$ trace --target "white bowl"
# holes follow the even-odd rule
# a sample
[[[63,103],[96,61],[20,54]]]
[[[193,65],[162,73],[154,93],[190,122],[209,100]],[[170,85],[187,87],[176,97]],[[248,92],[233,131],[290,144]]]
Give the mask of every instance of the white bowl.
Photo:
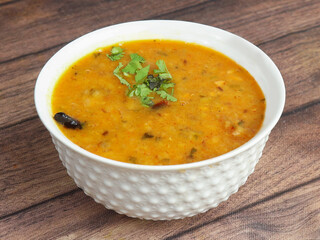
[[[270,58],[257,47],[240,37],[226,31],[209,26],[183,21],[152,20],[124,23],[100,29],[85,35],[71,42],[56,53],[46,64],[40,73],[35,86],[35,103],[40,119],[51,134],[52,138],[63,164],[67,169],[68,173],[80,188],[97,202],[102,204],[107,208],[128,216],[146,219],[161,220],[178,219],[204,212],[216,206],[237,191],[239,187],[245,183],[262,154],[263,149],[271,131],[279,119],[283,110],[285,99],[285,89],[283,80],[279,71]],[[178,165],[162,166],[148,166],[120,162],[104,158],[91,153],[74,144],[61,133],[54,122],[50,104],[52,90],[59,76],[75,61],[98,48],[110,45],[121,41],[138,40],[140,39],[173,39],[197,43],[214,49],[225,54],[247,69],[256,80],[264,92],[266,100],[266,113],[262,128],[251,140],[234,150],[218,157],[198,162]]]

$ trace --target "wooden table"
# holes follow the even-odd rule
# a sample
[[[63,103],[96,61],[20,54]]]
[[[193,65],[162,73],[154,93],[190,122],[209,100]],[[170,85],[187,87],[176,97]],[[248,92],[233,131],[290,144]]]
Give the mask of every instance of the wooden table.
[[[178,1],[126,1],[64,1],[0,0],[0,7],[0,139],[0,239],[177,239],[320,239],[320,56],[320,0],[259,1],[253,0],[231,1],[198,1],[194,0]],[[37,75],[47,60],[58,50],[72,40],[92,30],[117,23],[143,19],[172,19],[192,21],[218,27],[242,36],[264,50],[276,63],[283,75],[287,92],[286,105],[281,119],[271,134],[263,155],[254,172],[239,191],[217,207],[203,214],[181,220],[167,221],[149,221],[130,218],[106,209],[85,195],[73,182],[62,165],[48,133],[36,115],[33,98],[33,91]]]

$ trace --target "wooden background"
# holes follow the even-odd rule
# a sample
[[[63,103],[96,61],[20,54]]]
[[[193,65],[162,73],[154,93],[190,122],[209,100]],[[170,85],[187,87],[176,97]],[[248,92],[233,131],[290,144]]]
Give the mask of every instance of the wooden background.
[[[0,185],[0,239],[182,239],[314,239],[320,239],[320,48],[320,1],[278,0],[204,1],[191,0],[181,1],[132,1],[128,0],[98,1],[14,0],[0,0]],[[88,197],[75,185],[62,166],[48,133],[38,118],[34,106],[33,91],[37,75],[47,60],[58,50],[72,40],[90,31],[113,24],[142,19],[172,19],[192,21],[218,27],[242,36],[264,50],[275,62],[283,75],[287,92],[286,104],[283,115],[271,134],[263,155],[254,172],[240,191],[217,207],[203,214],[181,220],[155,222],[130,218],[106,209]]]

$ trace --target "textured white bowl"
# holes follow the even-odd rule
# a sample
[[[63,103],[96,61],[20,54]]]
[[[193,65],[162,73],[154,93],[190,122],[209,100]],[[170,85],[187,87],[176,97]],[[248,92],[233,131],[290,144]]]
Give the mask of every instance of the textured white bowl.
[[[208,26],[189,22],[152,20],[124,23],[100,29],[80,37],[59,50],[46,64],[40,73],[35,86],[35,104],[40,118],[51,134],[52,138],[63,164],[67,169],[68,173],[80,188],[97,202],[102,204],[107,208],[128,216],[146,219],[161,220],[178,219],[204,212],[216,206],[237,191],[239,187],[245,183],[262,154],[263,149],[271,131],[279,119],[283,110],[285,99],[285,88],[280,72],[270,58],[258,48],[244,39],[223,30]],[[215,158],[199,162],[179,165],[165,166],[147,166],[118,162],[95,155],[74,144],[61,133],[54,122],[50,104],[52,90],[59,76],[76,60],[100,47],[107,46],[118,42],[139,39],[173,39],[196,43],[210,47],[225,54],[247,69],[256,80],[265,94],[267,107],[263,126],[254,138],[238,148],[228,153]]]

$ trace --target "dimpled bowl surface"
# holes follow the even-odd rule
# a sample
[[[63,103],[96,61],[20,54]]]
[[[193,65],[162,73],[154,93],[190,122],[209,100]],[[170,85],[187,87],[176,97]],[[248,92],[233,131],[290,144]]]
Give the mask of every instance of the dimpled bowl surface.
[[[46,64],[39,75],[35,89],[35,103],[40,118],[50,133],[61,160],[69,175],[74,179],[75,183],[97,202],[102,204],[107,208],[128,216],[146,219],[159,220],[178,219],[195,215],[217,206],[221,202],[227,200],[230,195],[238,191],[239,187],[245,183],[248,177],[253,171],[260,157],[271,130],[279,119],[283,110],[285,98],[285,90],[281,74],[270,58],[259,49],[244,39],[225,31],[212,27],[194,23],[178,21],[165,21],[152,20],[126,23],[103,28],[83,36],[68,44],[54,55]],[[111,45],[120,41],[138,40],[141,39],[173,39],[193,42],[207,46],[219,51],[230,57],[244,67],[253,75],[265,94],[267,107],[263,126],[254,138],[240,147],[228,153],[218,157],[195,163],[167,166],[146,166],[119,162],[98,156],[84,150],[67,139],[58,129],[53,119],[50,104],[51,93],[55,83],[61,74],[76,60],[100,47]]]
[[[206,166],[178,171],[164,171],[153,172],[142,170],[137,170],[133,172],[93,161],[89,158],[84,157],[80,155],[75,151],[66,148],[60,141],[53,137],[53,141],[58,151],[63,164],[67,169],[68,173],[74,180],[79,187],[83,189],[86,194],[94,198],[95,201],[102,204],[108,209],[112,209],[119,213],[132,217],[157,220],[177,219],[194,215],[207,210],[216,206],[221,202],[227,199],[232,194],[238,191],[238,188],[245,183],[248,177],[254,170],[255,165],[260,157],[267,138],[263,138],[257,145],[238,155],[221,162]]]

